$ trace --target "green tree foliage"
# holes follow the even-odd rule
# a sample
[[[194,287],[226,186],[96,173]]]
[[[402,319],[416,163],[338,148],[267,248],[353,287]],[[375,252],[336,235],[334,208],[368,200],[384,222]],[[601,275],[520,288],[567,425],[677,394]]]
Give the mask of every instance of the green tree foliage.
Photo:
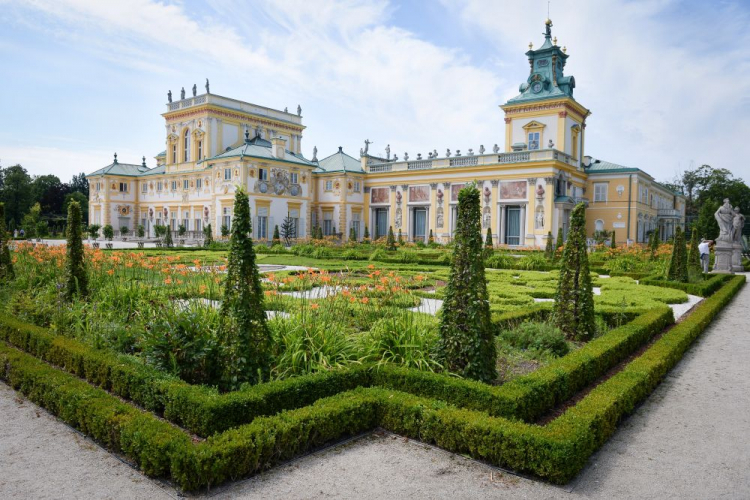
[[[402,231],[399,227],[398,234],[398,242],[399,246],[402,246],[404,243],[403,234],[402,236]]]
[[[697,228],[693,227],[691,235],[690,246],[687,258],[687,262],[688,272],[692,271],[696,273],[702,273],[702,268],[700,260],[700,254],[698,248],[699,243],[698,232]]]
[[[650,260],[654,260],[656,257],[656,253],[658,249],[659,245],[659,233],[658,228],[651,233],[649,244],[650,254]]]
[[[551,231],[549,231],[547,236],[547,240],[545,248],[545,258],[549,261],[555,261],[555,256],[554,239],[552,235]]]
[[[616,232],[613,230],[611,234],[610,248],[613,249],[617,248],[616,247]]]
[[[0,169],[0,174],[2,177],[2,189],[0,192],[0,199],[5,205],[6,221],[14,225],[18,225],[22,220],[34,203],[32,196],[31,184],[32,180],[26,170],[20,165]]]
[[[280,230],[280,235],[283,239],[286,246],[290,246],[295,238],[297,237],[297,228],[295,220],[291,216],[287,215],[283,221]]]
[[[720,229],[714,215],[721,203],[717,200],[712,200],[708,199],[702,204],[699,210],[697,219],[692,226],[697,229],[699,238],[712,239],[710,240],[716,239],[719,235]]]
[[[145,228],[143,225],[139,224],[138,226],[137,224],[136,233],[137,237],[142,239],[145,235]]]
[[[35,203],[30,209],[28,213],[24,216],[21,225],[25,232],[27,238],[40,237],[38,231],[41,227],[41,206],[39,203]]]
[[[9,245],[10,235],[7,230],[5,220],[5,210],[4,203],[0,203],[0,280],[4,281],[5,280],[13,277],[14,275],[12,259],[10,254]]]
[[[456,227],[454,250],[440,324],[440,338],[439,357],[442,364],[446,369],[465,377],[489,383],[496,379],[496,346],[490,318],[490,313],[483,257],[480,209],[480,194],[474,183],[463,188],[458,195],[458,217]]]
[[[235,388],[244,382],[257,383],[268,379],[270,371],[271,353],[271,336],[266,321],[263,291],[250,232],[249,198],[245,191],[239,188],[235,196],[234,215],[228,261],[228,271],[224,286],[224,298],[221,309],[221,341],[224,351],[225,365],[223,379],[227,388]]]
[[[229,227],[225,224],[222,224],[221,228],[220,226],[220,233],[223,238],[226,238],[230,233]]]
[[[279,229],[278,225],[275,225],[273,234],[272,239],[272,245],[279,245],[281,242]]]
[[[563,232],[562,228],[559,228],[557,233],[556,246],[556,252],[562,252],[562,248],[564,247],[564,243]]]
[[[593,290],[589,268],[586,242],[585,223],[585,207],[584,203],[579,203],[574,209],[571,215],[571,224],[567,241],[564,247],[558,286],[555,297],[554,312],[555,324],[565,334],[568,339],[583,340],[590,340],[596,331],[595,324]]]
[[[491,249],[495,246],[493,241],[491,228],[488,228],[486,234],[484,245],[486,249]]]
[[[680,226],[676,227],[672,254],[668,271],[667,278],[670,281],[685,282],[689,281],[687,262],[687,252],[684,234]]]
[[[363,239],[363,243],[369,243],[370,241],[370,236],[369,232],[368,227],[366,224],[364,227]]]
[[[434,230],[430,229],[428,239],[428,244],[434,244],[435,242],[433,231]]]
[[[84,249],[82,239],[82,219],[81,208],[78,202],[74,201],[69,204],[68,213],[66,259],[64,293],[67,300],[71,300],[75,297],[84,297],[88,295],[88,280],[87,271],[84,258]]]
[[[114,235],[114,230],[112,226],[108,224],[102,228],[102,233],[104,237],[107,241],[111,241],[113,239]]]
[[[389,230],[386,243],[387,250],[391,251],[395,251],[396,249],[396,241],[394,235],[392,226],[389,226]]]
[[[172,234],[172,230],[171,230],[170,226],[166,225],[164,230],[164,237],[163,244],[165,247],[170,248],[174,246]]]
[[[349,240],[353,242],[356,242],[357,239],[355,230],[354,226],[352,226],[350,227],[349,236]]]
[[[101,226],[97,224],[90,224],[87,229],[88,234],[91,239],[95,239],[98,237]]]
[[[82,217],[85,224],[88,220],[88,197],[83,193],[78,191],[74,191],[74,192],[66,194],[64,199],[63,206],[63,212],[67,214],[69,205],[73,201],[77,201],[81,207]]]

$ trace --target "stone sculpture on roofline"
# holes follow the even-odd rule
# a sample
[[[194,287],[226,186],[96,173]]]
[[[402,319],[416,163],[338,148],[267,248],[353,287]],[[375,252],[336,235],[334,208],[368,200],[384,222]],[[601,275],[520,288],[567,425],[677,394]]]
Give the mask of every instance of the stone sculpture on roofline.
[[[719,235],[716,239],[715,250],[715,261],[712,273],[726,273],[733,274],[734,272],[743,271],[742,260],[742,252],[743,248],[742,239],[742,232],[745,222],[745,216],[741,214],[738,207],[733,208],[728,199],[724,199],[724,202],[714,214],[720,229]]]

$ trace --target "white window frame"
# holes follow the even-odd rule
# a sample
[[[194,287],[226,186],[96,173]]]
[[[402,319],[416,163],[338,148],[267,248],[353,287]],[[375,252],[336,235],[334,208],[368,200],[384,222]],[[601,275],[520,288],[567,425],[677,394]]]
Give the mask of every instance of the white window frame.
[[[128,193],[128,188],[129,183],[125,182],[120,182],[119,185],[119,192],[124,193]]]
[[[225,168],[224,171],[224,180],[231,180],[232,176],[231,168]]]
[[[540,150],[540,145],[541,133],[537,131],[531,131],[527,133],[528,143],[528,150]]]
[[[198,189],[198,190],[202,188],[202,179],[198,178],[200,179],[196,179],[196,189]]]
[[[290,175],[290,182],[293,184],[298,184],[298,173],[294,172],[293,171]]]
[[[142,193],[147,193],[148,189],[148,185],[145,181],[141,186],[142,188]]]
[[[261,181],[268,181],[268,169],[266,168],[259,168],[258,173],[258,180]]]
[[[325,191],[332,191],[333,189],[333,181],[331,180],[326,180],[325,183]]]
[[[594,202],[608,202],[608,183],[594,183]],[[603,189],[603,195],[604,196],[600,196],[602,193],[598,193],[599,189]]]
[[[183,190],[188,190],[189,188],[189,181],[188,179],[184,179],[183,182]]]

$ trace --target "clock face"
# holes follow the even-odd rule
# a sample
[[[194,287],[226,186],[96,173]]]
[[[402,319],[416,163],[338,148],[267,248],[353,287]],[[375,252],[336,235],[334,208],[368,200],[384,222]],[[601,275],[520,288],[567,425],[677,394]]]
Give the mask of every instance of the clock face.
[[[532,84],[531,87],[532,92],[537,93],[539,93],[542,89],[543,86],[541,82],[536,82]]]

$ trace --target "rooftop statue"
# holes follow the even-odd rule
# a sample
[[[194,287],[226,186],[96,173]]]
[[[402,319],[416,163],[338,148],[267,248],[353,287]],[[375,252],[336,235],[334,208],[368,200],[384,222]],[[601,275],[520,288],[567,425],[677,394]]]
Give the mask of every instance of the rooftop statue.
[[[185,91],[184,87],[182,87],[181,92],[181,100],[184,100],[185,98]]]
[[[302,109],[300,104],[299,106],[298,104],[297,111],[298,116],[301,116]]]
[[[495,153],[499,153],[499,148],[498,144],[494,144],[493,148],[493,152]]]
[[[194,98],[197,94],[197,86],[195,83],[192,88],[192,93]]]
[[[433,151],[433,158],[437,158],[438,156],[437,150],[435,148]]]
[[[317,162],[318,161],[317,156],[317,151],[318,151],[316,146],[314,146],[313,151],[313,155],[312,160],[313,162]]]
[[[168,102],[171,103],[172,103],[172,94],[170,89],[168,92]]]
[[[206,78],[205,89],[207,94],[210,93],[209,80],[210,79]]]
[[[405,152],[404,155],[404,161],[408,161],[409,155],[408,157],[408,152]]]
[[[485,147],[482,145],[480,145],[479,152],[479,154],[484,154],[485,150]]]
[[[446,157],[450,157],[451,156],[451,152],[450,149],[447,149],[446,152]]]
[[[389,160],[390,160],[390,154],[391,150],[390,149],[390,145],[388,144],[385,149],[386,155],[386,159]]]

